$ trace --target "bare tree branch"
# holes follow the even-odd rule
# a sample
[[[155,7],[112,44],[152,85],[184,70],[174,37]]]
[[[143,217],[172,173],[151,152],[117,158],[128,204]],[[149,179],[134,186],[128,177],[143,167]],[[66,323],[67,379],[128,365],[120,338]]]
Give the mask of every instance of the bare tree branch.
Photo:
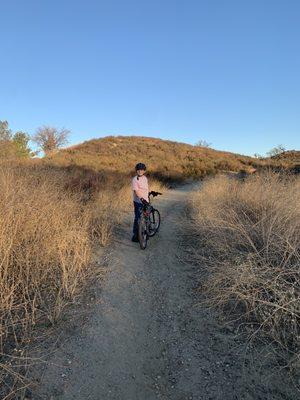
[[[38,128],[35,134],[32,139],[47,156],[52,153],[68,143],[68,138],[70,131],[64,128],[60,129],[60,130],[54,127],[48,126],[43,126]]]
[[[203,147],[207,147],[207,148],[211,146],[211,143],[207,142],[206,140],[200,139],[200,140],[196,142],[195,146]]]

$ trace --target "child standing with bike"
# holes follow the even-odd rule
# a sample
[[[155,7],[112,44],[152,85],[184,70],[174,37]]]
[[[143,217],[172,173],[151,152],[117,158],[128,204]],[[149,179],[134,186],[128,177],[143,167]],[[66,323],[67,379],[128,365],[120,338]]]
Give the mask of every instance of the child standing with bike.
[[[138,163],[135,168],[136,172],[136,176],[132,180],[133,199],[134,209],[134,217],[132,242],[138,242],[138,223],[143,205],[142,200],[148,201],[149,190],[147,177],[145,175],[146,169],[146,165],[142,163]]]

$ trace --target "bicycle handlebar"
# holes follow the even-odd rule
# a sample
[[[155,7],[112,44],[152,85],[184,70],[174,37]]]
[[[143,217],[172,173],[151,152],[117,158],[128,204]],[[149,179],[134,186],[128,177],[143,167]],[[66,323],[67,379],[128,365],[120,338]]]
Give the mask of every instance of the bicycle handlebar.
[[[141,198],[142,203],[145,205],[150,204],[150,196],[153,195],[151,196],[155,197],[159,195],[162,195],[162,193],[153,191],[149,192],[148,195],[149,201],[145,200],[147,199]]]
[[[155,197],[159,195],[162,195],[162,193],[153,191],[152,191],[150,192],[149,193],[149,197],[151,194],[154,198]]]

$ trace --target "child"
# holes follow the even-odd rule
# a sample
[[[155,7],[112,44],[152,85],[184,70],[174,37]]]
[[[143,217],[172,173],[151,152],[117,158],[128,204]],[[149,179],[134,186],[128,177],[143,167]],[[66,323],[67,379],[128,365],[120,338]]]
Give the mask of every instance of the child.
[[[134,218],[132,242],[138,242],[138,223],[143,205],[141,199],[148,201],[149,190],[147,177],[144,175],[146,170],[146,165],[142,163],[138,163],[135,168],[136,172],[136,176],[132,180],[133,199],[134,209]]]

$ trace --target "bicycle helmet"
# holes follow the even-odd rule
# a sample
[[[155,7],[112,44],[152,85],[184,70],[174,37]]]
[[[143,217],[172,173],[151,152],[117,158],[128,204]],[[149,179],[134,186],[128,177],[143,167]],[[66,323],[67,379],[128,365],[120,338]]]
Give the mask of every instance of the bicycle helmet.
[[[146,165],[143,163],[138,163],[139,164],[136,164],[135,168],[136,172],[138,170],[145,170],[146,172]]]

